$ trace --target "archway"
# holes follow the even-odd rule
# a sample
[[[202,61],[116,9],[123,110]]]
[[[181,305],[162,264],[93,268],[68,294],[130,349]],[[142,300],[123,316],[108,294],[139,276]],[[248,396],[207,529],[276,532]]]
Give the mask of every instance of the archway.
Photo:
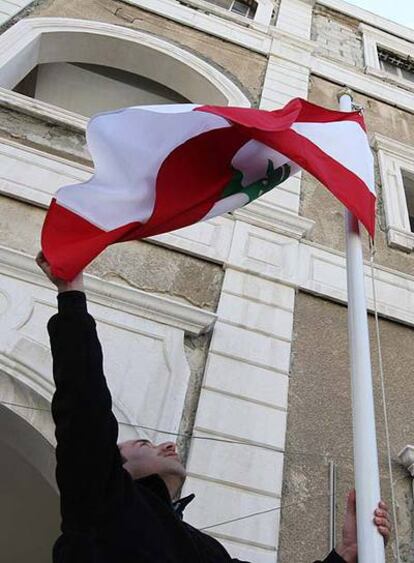
[[[15,563],[43,563],[51,560],[51,552],[53,544],[59,533],[59,498],[53,486],[54,451],[52,445],[26,421],[0,403],[0,496],[1,500],[0,517],[0,551],[3,560]]]
[[[130,76],[136,76],[145,81],[150,81],[183,100],[188,100],[194,103],[243,106],[248,107],[250,103],[246,95],[222,72],[207,62],[175,44],[143,32],[100,22],[61,18],[29,18],[20,21],[0,37],[0,87],[14,89],[39,65],[75,64],[83,68],[108,69]]]

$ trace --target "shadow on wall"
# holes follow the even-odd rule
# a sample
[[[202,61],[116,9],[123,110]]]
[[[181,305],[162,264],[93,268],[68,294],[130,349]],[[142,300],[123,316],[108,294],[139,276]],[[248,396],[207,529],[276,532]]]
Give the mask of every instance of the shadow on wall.
[[[40,450],[49,449],[48,455],[53,456],[53,449],[38,432],[17,415],[4,407],[0,406],[0,520],[0,546],[1,560],[5,563],[43,563],[50,562],[53,544],[59,534],[60,517],[59,512],[59,497],[52,486],[29,459],[34,459],[32,452],[38,450],[40,460],[43,456]],[[25,442],[30,453],[25,457]],[[13,448],[13,439],[17,441]]]

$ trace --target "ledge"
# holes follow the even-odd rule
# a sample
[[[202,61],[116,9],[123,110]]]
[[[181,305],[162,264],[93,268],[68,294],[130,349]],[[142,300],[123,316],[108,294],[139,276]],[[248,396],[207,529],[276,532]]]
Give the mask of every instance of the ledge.
[[[217,317],[215,313],[198,308],[123,285],[103,280],[97,277],[85,274],[85,284],[89,301],[95,303],[131,314],[145,318],[180,329],[191,334],[198,335],[212,330]],[[32,284],[52,289],[52,285],[37,266],[32,256],[0,246],[0,273]]]
[[[0,106],[19,111],[19,112],[29,116],[42,119],[42,120],[67,127],[83,134],[86,130],[86,126],[89,119],[79,114],[74,113],[57,106],[34,99],[4,88],[0,88]]]
[[[398,457],[403,465],[411,475],[413,478],[414,476],[414,446],[410,445],[407,445],[399,452]]]
[[[414,247],[414,234],[410,231],[405,231],[401,229],[394,227],[389,227],[387,230],[387,239],[389,246],[409,253],[413,251]]]
[[[414,160],[414,148],[411,146],[391,138],[385,136],[378,133],[374,133],[371,138],[371,146],[376,150],[383,150],[396,156],[399,158],[403,158],[404,157],[411,160]]]
[[[291,237],[298,240],[305,238],[309,238],[312,232],[315,222],[308,218],[286,211],[282,208],[271,205],[264,201],[257,200],[244,207],[232,213],[234,217],[250,224],[278,233]]]

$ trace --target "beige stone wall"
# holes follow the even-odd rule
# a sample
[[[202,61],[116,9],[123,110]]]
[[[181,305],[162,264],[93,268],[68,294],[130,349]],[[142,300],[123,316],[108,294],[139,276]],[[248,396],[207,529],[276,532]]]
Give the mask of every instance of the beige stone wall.
[[[47,16],[80,18],[106,22],[144,31],[183,47],[220,69],[242,89],[255,105],[258,104],[267,62],[266,57],[204,33],[179,24],[157,15],[115,0],[51,0],[40,5],[32,11],[31,16]]]
[[[364,62],[362,40],[362,35],[358,28],[359,21],[329,9],[323,6],[316,5],[313,13],[312,32],[312,39],[317,42],[316,50],[316,54],[359,69],[363,70]]]
[[[88,165],[92,165],[91,159],[86,145],[85,134],[79,130],[73,129],[35,117],[29,116],[19,112],[0,105],[0,138],[8,139],[39,150],[47,154],[53,154],[77,162]]]
[[[338,250],[344,251],[344,209],[341,203],[334,198],[329,191],[313,178],[305,173],[302,187],[301,202],[301,214],[312,219],[316,222],[312,237],[314,241]],[[379,133],[409,145],[414,145],[414,115],[358,93],[355,97],[355,102],[364,106],[364,114],[369,134]],[[410,274],[414,273],[414,256],[387,246],[385,231],[385,223],[381,190],[381,181],[376,158],[376,177],[378,193],[378,209],[376,243],[377,252],[375,259],[376,263]],[[339,90],[339,86],[312,75],[309,98],[311,101],[332,109],[337,109],[336,95]],[[368,242],[365,232],[363,235],[365,256],[368,256]]]
[[[329,548],[329,461],[334,461],[337,469],[337,522],[338,538],[341,530],[345,493],[353,487],[351,393],[348,366],[347,331],[347,312],[345,307],[300,292],[296,300],[293,354],[289,392],[289,407],[284,479],[283,504],[287,506],[282,512],[279,563],[308,563],[326,554]],[[401,530],[402,561],[414,561],[412,538],[412,498],[411,479],[397,461],[397,454],[407,443],[411,443],[414,430],[414,419],[412,415],[412,400],[414,393],[413,329],[384,320],[380,324],[387,392],[392,455]],[[377,354],[373,319],[370,318],[370,328],[375,391],[379,456],[382,481],[382,495],[390,503],[390,498],[384,426],[380,396]],[[389,547],[388,561],[393,561]]]

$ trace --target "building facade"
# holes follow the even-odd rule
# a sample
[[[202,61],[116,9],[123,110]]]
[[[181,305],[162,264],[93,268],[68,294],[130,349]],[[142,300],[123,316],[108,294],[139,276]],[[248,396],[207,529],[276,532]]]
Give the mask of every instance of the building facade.
[[[338,0],[64,0],[0,0],[0,460],[2,507],[0,511],[0,549],[5,563],[47,562],[59,528],[59,501],[54,478],[54,430],[50,412],[53,384],[46,321],[56,311],[55,291],[34,264],[46,210],[57,187],[86,180],[94,171],[84,136],[88,117],[97,112],[131,105],[186,102],[277,109],[296,96],[335,109],[339,90],[348,85],[365,115],[375,159],[378,199],[377,236],[372,268],[365,233],[366,285],[370,311],[374,306],[371,281],[374,276],[385,377],[401,562],[414,562],[413,462],[409,446],[414,430],[412,417],[414,313],[414,31]],[[348,372],[343,208],[324,187],[307,174],[300,174],[242,210],[176,232],[110,247],[86,269],[87,294],[105,351],[105,368],[122,439],[137,436],[159,441],[177,437],[189,474],[183,493],[195,492],[197,499],[188,509],[187,519],[223,542],[233,556],[256,563],[307,563],[327,553],[340,535],[345,493],[353,484],[350,380]],[[378,438],[383,497],[391,501],[374,319],[370,317]],[[388,561],[397,560],[395,536],[387,551]]]

